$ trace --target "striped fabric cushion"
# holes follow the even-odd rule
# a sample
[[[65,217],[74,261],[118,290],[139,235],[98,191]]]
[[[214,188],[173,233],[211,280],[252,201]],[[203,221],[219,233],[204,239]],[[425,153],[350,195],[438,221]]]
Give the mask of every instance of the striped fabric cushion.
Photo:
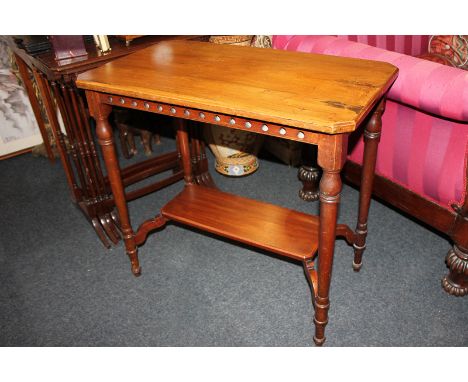
[[[351,36],[342,37],[326,36],[273,36],[273,48],[378,60],[392,63],[400,68],[399,77],[390,91],[386,109],[383,119],[383,129],[378,155],[376,172],[381,175],[445,207],[455,202],[461,204],[464,199],[468,150],[468,72],[412,57],[348,40]],[[362,164],[363,144],[361,137],[357,144],[351,148],[349,159]],[[391,39],[384,42],[391,46]],[[395,48],[399,39],[395,38]],[[380,43],[376,37],[375,44]],[[415,53],[421,53],[414,48]]]
[[[387,50],[412,56],[418,56],[427,53],[429,44],[430,36],[428,35],[342,35],[337,37],[346,39],[347,40],[361,43]]]
[[[430,35],[425,35],[420,36],[416,35],[340,35],[336,37],[351,41],[357,42],[384,49],[395,52],[413,56],[418,56],[427,53],[429,48]],[[284,48],[284,46],[294,35],[278,35],[274,36],[277,48]]]
[[[381,140],[379,146],[376,169],[376,173],[393,181],[418,194],[447,208],[453,203],[461,204],[464,199],[468,150],[468,124],[442,119],[392,101],[388,99],[383,117],[383,124]],[[357,163],[362,164],[364,144],[361,137],[356,145],[350,148],[348,159]]]

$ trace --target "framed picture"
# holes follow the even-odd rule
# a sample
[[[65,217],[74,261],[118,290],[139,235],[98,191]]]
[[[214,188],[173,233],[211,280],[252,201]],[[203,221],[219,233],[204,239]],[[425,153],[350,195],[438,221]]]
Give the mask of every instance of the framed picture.
[[[11,70],[9,51],[5,42],[0,39],[0,160],[13,155],[16,153],[20,153],[43,142],[30,102],[25,90]]]

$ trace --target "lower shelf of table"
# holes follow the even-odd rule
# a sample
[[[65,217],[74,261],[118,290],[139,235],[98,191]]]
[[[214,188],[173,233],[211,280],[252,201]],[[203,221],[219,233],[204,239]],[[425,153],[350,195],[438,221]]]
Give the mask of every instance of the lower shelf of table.
[[[318,235],[319,221],[318,217],[285,208],[220,191],[216,189],[188,184],[180,194],[163,207],[161,214],[166,218],[206,231],[301,261],[312,257],[318,249]]]

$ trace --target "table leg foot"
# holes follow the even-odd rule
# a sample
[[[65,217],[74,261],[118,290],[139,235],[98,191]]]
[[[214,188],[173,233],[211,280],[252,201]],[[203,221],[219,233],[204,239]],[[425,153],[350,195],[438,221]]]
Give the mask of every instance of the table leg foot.
[[[106,213],[105,216],[106,223],[107,223],[113,233],[113,234],[117,239],[117,243],[122,238],[119,229],[115,223],[110,213]]]
[[[108,240],[100,223],[97,218],[92,218],[91,221],[91,223],[97,235],[103,244],[107,249],[111,249],[111,245]]]
[[[79,202],[76,204],[90,223],[101,242],[108,249],[110,249],[112,244],[117,244],[121,238],[121,235],[118,226],[109,213],[104,212],[105,208],[103,205],[95,203],[91,203],[85,200]]]
[[[100,220],[101,225],[106,233],[109,239],[115,244],[119,243],[120,238],[115,232],[113,227],[112,226],[112,222],[107,218],[107,214],[103,214],[105,215],[101,215],[99,220]]]
[[[127,253],[130,259],[131,265],[131,269],[134,276],[138,276],[137,277],[141,275],[141,267],[139,263],[138,254],[138,250],[136,249],[132,251],[128,251]]]
[[[315,336],[314,335],[313,340],[317,347],[318,346],[322,346],[324,343],[326,339],[325,337],[324,337],[320,339]]]
[[[357,264],[356,264],[354,260],[352,264],[353,269],[355,272],[359,272],[362,266],[362,262]]]
[[[366,247],[367,227],[367,222],[363,223],[358,223],[356,228],[355,235],[355,241],[353,244],[354,253],[353,268],[354,271],[358,272],[362,266],[362,256],[364,251]],[[366,218],[367,220],[367,215]]]
[[[325,333],[325,328],[328,322],[327,318],[326,321],[318,321],[315,316],[314,318],[315,330],[315,334],[313,338],[314,342],[317,346],[322,346],[326,340]]]

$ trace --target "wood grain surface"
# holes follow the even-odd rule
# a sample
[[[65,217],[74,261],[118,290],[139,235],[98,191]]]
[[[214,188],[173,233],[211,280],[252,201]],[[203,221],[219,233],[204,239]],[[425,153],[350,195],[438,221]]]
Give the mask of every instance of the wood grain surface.
[[[374,61],[286,51],[188,41],[166,41],[80,74],[77,81],[78,87],[95,91],[133,97],[228,114],[333,134],[353,131],[397,78],[398,69],[391,64]]]
[[[164,206],[161,212],[164,217],[185,224],[222,236],[232,239],[301,261],[312,257],[318,248],[318,229],[319,221],[318,217],[266,203],[231,194],[203,186],[187,185],[181,193]]]

